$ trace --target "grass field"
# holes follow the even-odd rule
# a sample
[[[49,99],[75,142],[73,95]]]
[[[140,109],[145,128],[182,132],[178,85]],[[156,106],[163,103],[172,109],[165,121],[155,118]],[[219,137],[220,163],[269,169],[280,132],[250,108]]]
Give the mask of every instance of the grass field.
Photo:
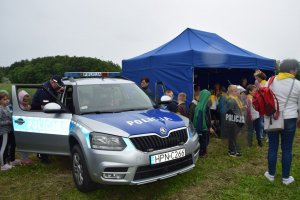
[[[291,173],[295,178],[296,182],[288,186],[284,186],[281,182],[281,165],[279,159],[275,183],[271,183],[266,180],[263,175],[267,168],[266,158],[267,152],[267,147],[266,143],[262,149],[255,145],[250,148],[244,146],[242,150],[243,156],[236,158],[228,157],[226,153],[227,145],[225,141],[216,138],[212,138],[209,146],[209,156],[198,160],[196,167],[194,170],[178,176],[161,181],[139,186],[99,186],[99,190],[86,194],[80,192],[76,189],[72,179],[70,161],[69,157],[51,156],[52,163],[48,165],[39,163],[33,154],[30,155],[36,164],[29,166],[18,166],[9,171],[0,171],[0,199],[107,199],[111,200],[118,199],[182,199],[186,200],[193,199],[260,199],[300,199],[300,171],[298,170],[300,166],[300,136],[297,134],[294,144],[293,161]]]
[[[7,90],[10,94],[11,92],[11,84],[1,84],[0,82],[0,90]]]
[[[227,156],[227,142],[216,138],[211,138],[208,157],[199,159],[194,170],[178,176],[161,181],[139,186],[99,186],[99,190],[86,194],[79,192],[74,185],[71,173],[71,162],[69,157],[55,156],[51,157],[51,164],[47,165],[39,163],[34,154],[30,155],[36,164],[29,166],[18,166],[8,171],[0,171],[0,199],[89,199],[127,200],[136,199],[167,199],[171,200],[176,199],[192,200],[203,199],[251,199],[255,200],[260,199],[300,199],[300,157],[300,139],[299,130],[294,142],[293,161],[291,173],[295,178],[296,182],[288,186],[284,186],[281,182],[281,169],[280,158],[278,163],[275,183],[270,183],[264,178],[263,174],[267,168],[267,143],[262,149],[254,145],[251,149],[242,144],[242,150],[243,156],[238,158],[232,158]],[[10,91],[11,85],[0,84],[0,89],[5,89]],[[241,143],[245,143],[245,134],[240,137]]]

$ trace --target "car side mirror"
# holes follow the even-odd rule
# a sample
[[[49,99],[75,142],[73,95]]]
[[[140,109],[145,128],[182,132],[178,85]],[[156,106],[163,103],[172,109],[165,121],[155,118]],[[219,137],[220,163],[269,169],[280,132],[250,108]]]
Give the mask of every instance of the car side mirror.
[[[64,112],[64,111],[59,104],[52,102],[50,103],[48,103],[44,106],[43,111],[43,112],[48,113],[59,113]]]
[[[172,98],[169,96],[165,95],[161,97],[159,104],[168,104],[172,102]]]

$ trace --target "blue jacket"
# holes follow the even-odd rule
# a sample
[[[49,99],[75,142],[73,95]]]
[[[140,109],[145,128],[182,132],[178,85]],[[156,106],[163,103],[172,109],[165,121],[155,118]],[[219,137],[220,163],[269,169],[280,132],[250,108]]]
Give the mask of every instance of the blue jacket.
[[[47,103],[52,102],[56,102],[56,99],[54,98],[44,90],[42,89],[38,89],[34,95],[32,101],[31,109],[34,110],[40,110],[42,109],[41,106],[46,104]],[[57,93],[52,87],[50,83],[50,81],[48,81],[43,84],[46,89],[56,97],[58,95]]]

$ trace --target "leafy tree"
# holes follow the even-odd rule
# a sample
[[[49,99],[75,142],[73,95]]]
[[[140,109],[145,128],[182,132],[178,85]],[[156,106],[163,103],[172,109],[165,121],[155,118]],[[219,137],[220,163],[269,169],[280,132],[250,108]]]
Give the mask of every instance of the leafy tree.
[[[13,63],[11,66],[4,70],[0,68],[0,79],[4,76],[9,78],[13,83],[41,83],[48,80],[53,74],[58,74],[63,76],[64,72],[90,71],[109,71],[120,72],[121,70],[120,65],[116,64],[111,61],[103,61],[99,59],[95,58],[85,57],[81,57],[57,56],[52,57],[35,58],[29,61],[25,60]]]
[[[3,76],[1,79],[1,83],[11,83],[9,79],[9,78]]]

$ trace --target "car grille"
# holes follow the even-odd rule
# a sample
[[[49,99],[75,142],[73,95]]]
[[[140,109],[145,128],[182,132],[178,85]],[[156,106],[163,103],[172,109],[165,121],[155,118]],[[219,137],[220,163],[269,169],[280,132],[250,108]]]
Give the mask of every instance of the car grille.
[[[175,131],[174,131],[170,133],[168,137],[162,138],[157,135],[153,135],[137,137],[130,138],[130,139],[136,148],[144,152],[149,152],[153,151],[172,147],[186,143],[188,138],[187,129],[183,129]]]
[[[159,164],[155,165],[151,165],[138,167],[136,173],[134,177],[134,181],[136,181],[144,179],[162,175],[172,172],[176,171],[189,166],[193,164],[193,162],[192,155],[189,155],[182,158]]]

